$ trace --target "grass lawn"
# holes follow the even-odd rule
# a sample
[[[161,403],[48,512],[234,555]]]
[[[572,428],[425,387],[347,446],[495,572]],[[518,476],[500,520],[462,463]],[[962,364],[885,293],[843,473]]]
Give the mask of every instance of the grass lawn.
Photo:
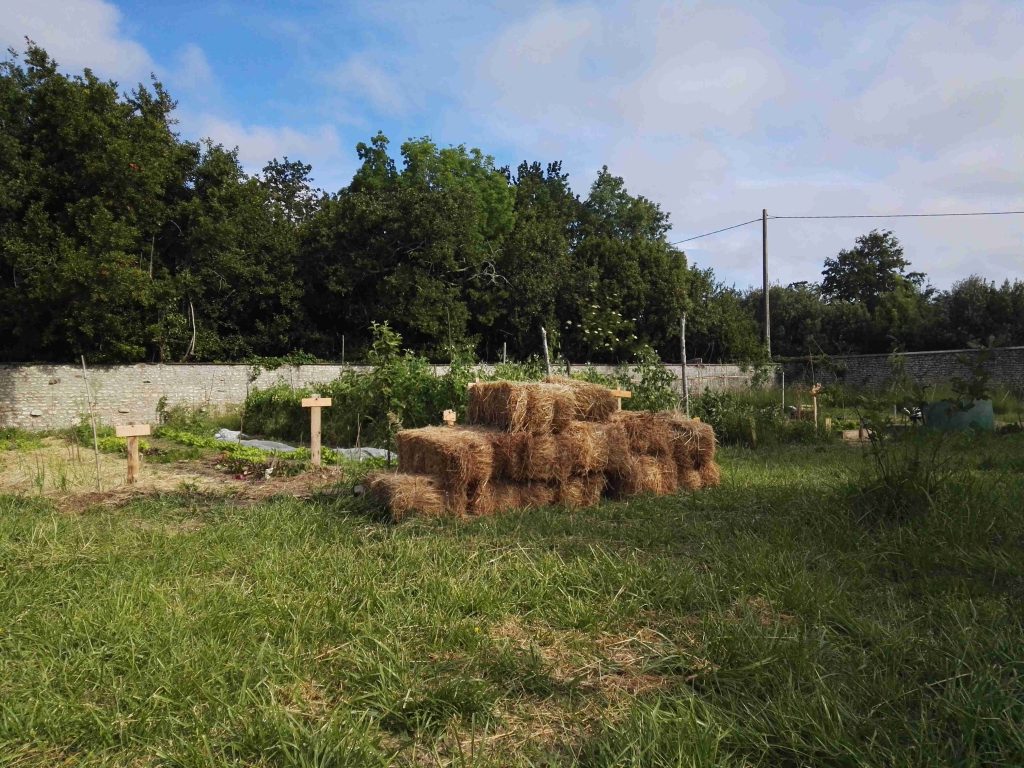
[[[912,457],[890,455],[884,484],[873,488],[860,475],[868,464],[860,449],[834,444],[722,453],[724,486],[697,494],[614,503],[579,512],[550,509],[467,521],[411,520],[396,526],[378,521],[349,496],[239,503],[206,494],[168,494],[72,514],[33,497],[0,496],[0,766],[363,766],[386,765],[877,765],[1024,765],[1024,435],[1007,435],[946,446],[947,458],[967,472],[937,487]]]

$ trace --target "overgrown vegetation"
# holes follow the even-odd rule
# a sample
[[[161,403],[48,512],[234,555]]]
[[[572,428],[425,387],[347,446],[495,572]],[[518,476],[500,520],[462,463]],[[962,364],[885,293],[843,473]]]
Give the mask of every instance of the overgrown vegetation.
[[[19,766],[144,764],[205,765],[335,765],[452,764],[477,766],[578,765],[1017,765],[1024,762],[1024,620],[1018,599],[1024,584],[1024,435],[987,435],[936,449],[958,461],[945,493],[905,494],[904,513],[864,515],[874,499],[849,493],[864,477],[897,490],[916,475],[902,457],[884,470],[862,449],[836,444],[722,449],[724,486],[692,495],[616,503],[576,512],[552,509],[466,521],[412,520],[395,527],[373,522],[350,497],[270,501],[247,507],[200,494],[158,496],[78,515],[62,514],[42,500],[0,497],[0,651],[4,695],[0,697],[0,753]],[[921,462],[930,462],[931,443],[922,445]]]

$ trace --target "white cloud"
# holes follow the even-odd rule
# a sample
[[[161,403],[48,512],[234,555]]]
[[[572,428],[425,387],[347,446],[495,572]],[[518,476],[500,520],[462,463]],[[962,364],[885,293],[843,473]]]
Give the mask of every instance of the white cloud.
[[[118,80],[127,85],[146,80],[156,66],[144,47],[128,37],[121,28],[121,13],[115,6],[102,0],[35,0],[31,3],[20,0],[0,0],[0,44],[22,50],[26,36],[43,47],[67,71],[77,71],[89,67],[100,75]]]
[[[178,53],[176,66],[170,70],[169,79],[175,88],[187,91],[191,93],[203,93],[217,90],[217,83],[211,66],[202,48],[193,43],[187,43]]]
[[[365,55],[361,54],[352,56],[332,70],[324,79],[338,94],[355,99],[364,99],[380,113],[388,115],[400,115],[406,113],[413,103],[413,99],[407,94],[398,79],[373,62]]]
[[[1024,209],[1024,141],[1019,129],[1024,120],[1024,7],[1017,0],[969,0],[945,5],[905,2],[849,9],[648,0],[623,7],[593,3],[541,8],[507,27],[482,46],[474,84],[465,90],[463,107],[491,135],[528,155],[564,159],[573,172],[607,163],[615,174],[624,176],[631,191],[649,196],[671,212],[677,239],[756,217],[765,206],[775,215]],[[918,220],[776,221],[770,224],[769,246],[773,277],[781,282],[818,278],[823,260],[872,227],[894,228],[912,262],[941,286],[979,269],[991,278],[1024,277],[1024,216],[987,219]],[[755,225],[684,246],[694,259],[745,285],[760,281],[760,230]],[[573,175],[579,192],[591,182]]]
[[[307,131],[286,127],[245,124],[213,114],[205,113],[193,116],[182,115],[182,125],[188,134],[210,139],[230,149],[237,147],[240,161],[247,172],[256,174],[272,159],[286,157],[311,164],[317,185],[329,191],[335,191],[346,182],[340,174],[324,176],[323,172],[328,166],[336,168],[342,164],[342,142],[334,126],[322,125]]]

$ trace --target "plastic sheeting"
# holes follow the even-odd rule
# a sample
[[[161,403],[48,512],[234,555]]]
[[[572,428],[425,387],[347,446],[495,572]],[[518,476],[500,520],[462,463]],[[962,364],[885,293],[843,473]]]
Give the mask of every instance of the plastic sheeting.
[[[286,453],[294,452],[296,447],[283,443],[265,440],[253,439],[241,432],[222,428],[215,433],[214,438],[221,441],[237,443],[241,445],[271,451]],[[333,451],[349,459],[360,460],[367,458],[387,458],[389,454],[387,450],[378,448],[366,447],[358,448],[332,448]],[[397,454],[392,451],[390,456],[394,458]]]

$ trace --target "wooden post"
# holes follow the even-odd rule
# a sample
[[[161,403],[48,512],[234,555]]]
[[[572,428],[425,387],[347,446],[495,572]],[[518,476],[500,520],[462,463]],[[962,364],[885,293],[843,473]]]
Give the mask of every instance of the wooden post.
[[[685,407],[685,414],[689,419],[690,413],[690,404],[688,384],[687,369],[686,338],[686,313],[683,313],[681,320],[681,376]]]
[[[546,368],[546,375],[550,377],[551,375],[551,369],[549,351],[548,346],[546,328],[541,327],[543,349]]]
[[[507,361],[507,341],[503,342],[502,357],[502,362],[504,365]]]
[[[622,398],[631,398],[631,391],[618,389],[613,389],[615,390],[611,390],[612,395],[617,398],[617,410],[622,410]]]
[[[151,435],[151,427],[147,424],[129,424],[115,427],[115,433],[117,437],[127,437],[127,483],[131,485],[137,482],[140,472],[139,437]]]
[[[302,407],[310,409],[310,419],[311,427],[310,436],[311,464],[317,467],[321,466],[321,408],[332,406],[332,398],[322,398],[316,393],[312,397],[302,399],[301,403]]]
[[[811,389],[810,392],[812,397],[813,409],[813,416],[816,432],[818,428],[818,396],[823,388],[820,383],[816,383]]]
[[[82,354],[81,358],[83,373],[83,378],[87,394],[87,404],[89,408],[94,443],[95,475],[96,491],[101,491],[100,466],[96,418],[93,398],[88,383],[85,357]]]
[[[450,427],[455,425],[456,421],[456,412],[451,409],[444,410],[442,415],[442,419],[445,425]]]

